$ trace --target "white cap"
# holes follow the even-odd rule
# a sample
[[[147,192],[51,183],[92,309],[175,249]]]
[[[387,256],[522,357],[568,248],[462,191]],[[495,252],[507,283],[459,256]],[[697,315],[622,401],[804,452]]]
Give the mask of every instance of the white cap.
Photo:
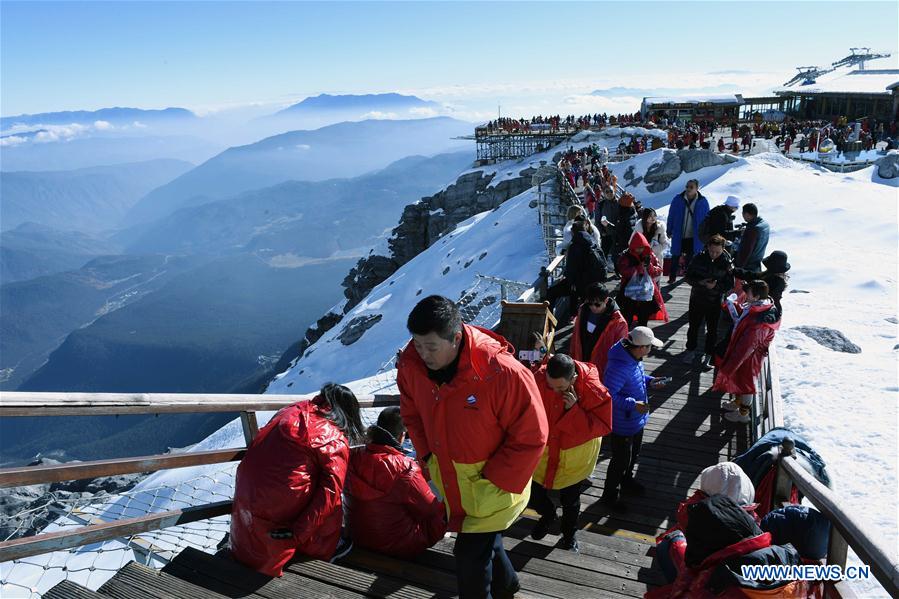
[[[740,208],[740,200],[736,196],[728,195],[725,201],[725,205],[732,208]]]
[[[633,329],[628,335],[627,339],[632,345],[641,346],[651,345],[655,347],[663,347],[663,342],[655,337],[653,332],[649,327],[639,326]]]

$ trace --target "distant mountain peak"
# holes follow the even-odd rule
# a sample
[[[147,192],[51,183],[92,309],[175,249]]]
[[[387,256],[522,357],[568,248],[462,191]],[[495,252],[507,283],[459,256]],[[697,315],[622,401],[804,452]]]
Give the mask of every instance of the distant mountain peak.
[[[276,114],[288,114],[306,111],[351,110],[361,109],[366,110],[403,109],[433,107],[438,106],[434,102],[423,100],[415,96],[392,93],[354,95],[334,95],[322,93],[317,96],[310,96],[298,103],[290,106]]]

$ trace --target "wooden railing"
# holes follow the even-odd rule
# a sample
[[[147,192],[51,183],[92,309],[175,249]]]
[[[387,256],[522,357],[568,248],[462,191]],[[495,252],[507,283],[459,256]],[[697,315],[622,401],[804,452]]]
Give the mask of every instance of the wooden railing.
[[[277,410],[303,400],[312,399],[316,394],[296,395],[163,394],[56,393],[2,392],[0,396],[0,418],[44,416],[90,416],[130,414],[240,413],[246,445],[250,444],[258,431],[256,412]],[[68,529],[0,542],[0,563],[55,551],[62,550],[230,514],[231,500],[212,503]],[[240,461],[245,454],[246,447],[227,449],[178,453],[67,463],[58,465],[17,467],[0,469],[0,488],[22,486],[134,473],[145,473],[178,468]],[[400,404],[398,395],[357,396],[361,408],[382,407]]]
[[[891,597],[899,597],[899,565],[877,540],[877,536],[869,532],[845,507],[845,503],[830,489],[815,478],[796,458],[793,440],[785,439],[779,450],[778,469],[773,489],[772,506],[788,505],[790,498],[790,489],[794,484],[810,503],[830,521],[831,526],[827,557],[827,564],[846,568],[848,550],[850,546]],[[750,437],[753,443],[774,428],[784,426],[776,349],[771,347],[768,355],[764,360],[756,384],[757,391],[751,409]],[[825,598],[848,599],[858,596],[846,581],[834,583],[828,581],[825,586]]]

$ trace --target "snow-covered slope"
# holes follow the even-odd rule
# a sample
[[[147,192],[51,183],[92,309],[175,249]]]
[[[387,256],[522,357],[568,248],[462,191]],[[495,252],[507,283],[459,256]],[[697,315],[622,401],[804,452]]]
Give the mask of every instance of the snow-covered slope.
[[[435,293],[457,300],[470,289],[486,288],[477,275],[482,274],[530,284],[535,279],[546,254],[535,209],[528,206],[537,195],[533,189],[503,203],[498,210],[480,214],[466,221],[373,290],[365,300],[344,316],[343,320],[312,346],[293,368],[277,377],[269,386],[268,393],[309,392],[319,388],[324,382],[355,380],[372,374],[389,361],[408,339],[405,323],[409,312],[418,300]],[[341,340],[352,323],[380,319],[350,346]],[[492,313],[500,298],[488,284],[485,292],[478,295],[474,302],[491,302],[482,309]]]
[[[897,189],[872,181],[871,173],[836,174],[766,153],[719,167],[705,168],[688,175],[699,179],[712,206],[731,194],[756,204],[773,229],[769,248],[787,251],[793,267],[784,306],[784,321],[776,342],[787,424],[806,436],[826,460],[834,479],[834,488],[856,514],[892,548],[897,546],[897,385],[896,356]],[[546,258],[535,209],[529,206],[536,192],[532,189],[506,202],[498,209],[471,218],[378,286],[296,364],[270,384],[270,393],[309,393],[327,381],[357,381],[351,385],[359,394],[390,391],[395,375],[389,360],[408,339],[404,321],[417,300],[433,292],[456,299],[469,290],[479,295],[473,304],[496,292],[497,286],[475,276],[481,274],[530,283]],[[151,503],[154,511],[231,496],[234,465],[220,465],[161,472],[147,478],[128,498],[114,499],[96,511],[102,518],[120,517],[112,505]],[[41,565],[75,559],[69,552],[28,559],[33,565],[0,566],[0,577],[44,590],[66,575],[58,569],[44,570]],[[97,587],[129,552],[115,542],[105,544],[101,555],[94,546],[78,554],[77,560],[102,566],[101,570],[69,573],[71,579]],[[228,526],[223,518],[192,533],[175,531],[147,534],[153,542],[173,550],[189,545],[213,548]],[[863,350],[860,354],[838,353],[823,347],[793,328],[802,325],[818,325],[840,330]],[[241,446],[243,441],[239,422],[232,422],[196,446],[196,450]],[[381,316],[349,346],[339,340],[350,321]],[[684,184],[677,179],[655,197],[638,191],[636,196],[648,205],[663,206]],[[613,167],[620,176],[632,163],[640,176],[657,157],[650,153]],[[478,320],[494,318],[495,303],[480,310]],[[873,587],[863,587],[863,597],[879,596]],[[507,164],[497,166],[498,173],[511,167]],[[271,415],[260,413],[260,425]]]

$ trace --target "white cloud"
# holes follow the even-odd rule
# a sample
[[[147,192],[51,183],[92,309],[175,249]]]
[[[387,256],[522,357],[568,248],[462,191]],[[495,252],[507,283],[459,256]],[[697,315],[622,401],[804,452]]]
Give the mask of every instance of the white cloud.
[[[373,119],[384,120],[397,119],[399,118],[397,114],[393,112],[371,111],[370,112],[363,114],[361,118],[364,119]]]
[[[47,143],[64,141],[87,136],[95,132],[113,130],[117,127],[106,121],[99,120],[89,124],[72,123],[65,125],[58,125],[38,124],[26,125],[18,123],[8,128],[4,133],[13,134],[17,141],[4,143],[8,146],[17,145],[30,141],[34,143]],[[29,136],[19,136],[18,133],[34,133]]]
[[[311,146],[307,144],[297,144],[295,147],[298,149],[303,150],[307,150],[311,149]]]
[[[408,110],[411,115],[423,117],[432,117],[437,116],[440,114],[435,108],[431,107],[414,107]]]
[[[28,142],[27,138],[13,135],[1,138],[0,139],[0,147],[10,147],[22,144]]]

